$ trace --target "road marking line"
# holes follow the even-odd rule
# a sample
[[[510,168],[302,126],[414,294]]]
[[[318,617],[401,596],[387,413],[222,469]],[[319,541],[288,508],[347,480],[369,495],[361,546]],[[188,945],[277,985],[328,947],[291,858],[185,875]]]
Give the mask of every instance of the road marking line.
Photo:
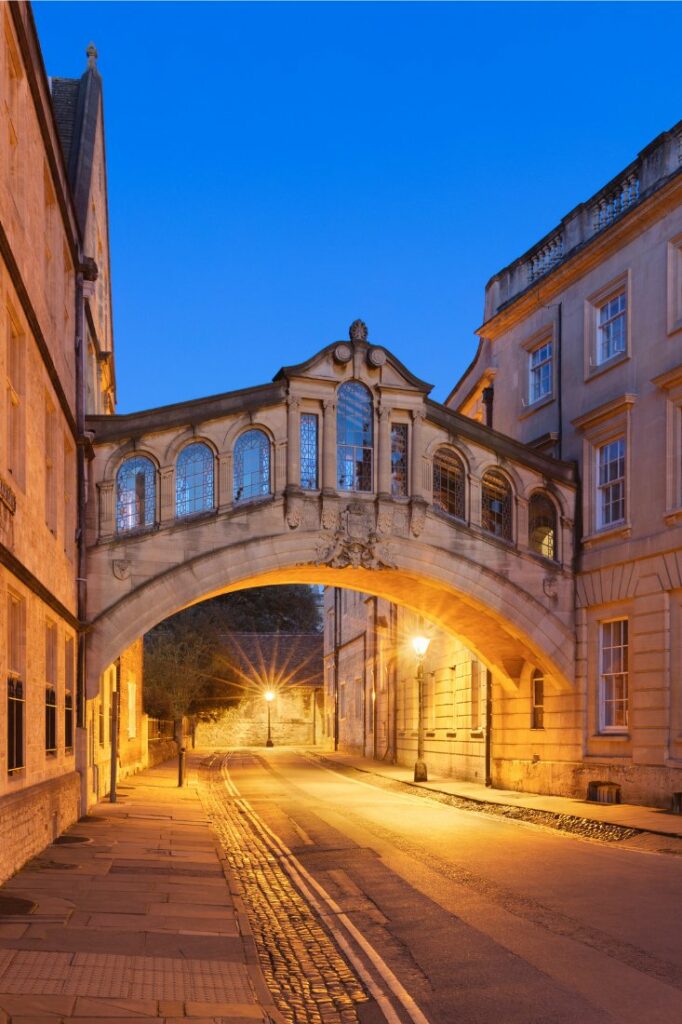
[[[336,925],[339,921],[365,954],[370,962],[407,1013],[414,1024],[429,1024],[428,1019],[380,955],[365,938],[320,883],[314,878],[280,839],[265,823],[241,794],[230,776],[228,764],[229,754],[222,760],[221,771],[225,786],[262,834],[264,842],[285,855],[286,860],[282,861],[282,865],[303,894],[320,915],[360,975],[380,1007],[388,1024],[400,1024],[400,1019],[386,996],[378,986]],[[310,890],[311,886],[333,913],[334,917],[330,917]]]

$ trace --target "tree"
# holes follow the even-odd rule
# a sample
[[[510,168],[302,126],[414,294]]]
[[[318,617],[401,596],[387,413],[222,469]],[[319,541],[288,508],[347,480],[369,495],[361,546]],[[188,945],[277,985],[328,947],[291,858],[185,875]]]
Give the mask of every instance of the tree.
[[[309,587],[288,585],[277,587],[262,587],[220,596],[185,610],[165,620],[144,637],[144,703],[146,712],[153,717],[174,721],[177,742],[181,739],[182,718],[188,717],[193,722],[215,718],[227,707],[235,705],[243,694],[240,673],[232,668],[224,649],[224,637],[231,633],[265,632],[270,633],[318,633],[321,627],[317,594]]]

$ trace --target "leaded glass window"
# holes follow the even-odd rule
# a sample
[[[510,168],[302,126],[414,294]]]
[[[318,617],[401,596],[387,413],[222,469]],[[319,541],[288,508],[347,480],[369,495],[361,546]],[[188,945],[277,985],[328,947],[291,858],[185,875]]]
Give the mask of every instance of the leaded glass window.
[[[234,498],[236,502],[263,496],[270,494],[270,441],[262,430],[254,429],[246,432],[239,437],[234,447],[234,471],[233,475],[234,491]]]
[[[307,490],[317,490],[319,485],[318,480],[318,418],[317,414],[302,413],[300,419],[300,453],[301,487]]]
[[[351,381],[340,386],[338,394],[337,425],[337,480],[339,490],[367,492],[372,490],[373,476],[373,405],[371,396],[367,388],[359,382]]]
[[[512,497],[511,486],[505,477],[494,469],[485,473],[482,480],[481,504],[481,523],[484,530],[502,539],[512,540]]]
[[[210,510],[214,507],[214,454],[206,443],[196,442],[184,448],[179,455],[176,464],[176,517],[183,517]]]
[[[396,496],[407,496],[408,492],[408,424],[395,423],[391,427],[391,495]]]
[[[135,456],[125,461],[119,469],[116,478],[116,526],[118,533],[139,528],[153,526],[155,522],[156,506],[156,470],[150,459],[142,456]]]
[[[529,517],[528,521],[529,535],[529,547],[534,552],[550,559],[557,559],[556,544],[557,522],[556,510],[552,501],[544,493],[536,493],[531,496],[529,504]]]
[[[459,519],[465,519],[465,470],[461,459],[451,449],[441,448],[435,452],[433,467],[433,503],[436,508]]]

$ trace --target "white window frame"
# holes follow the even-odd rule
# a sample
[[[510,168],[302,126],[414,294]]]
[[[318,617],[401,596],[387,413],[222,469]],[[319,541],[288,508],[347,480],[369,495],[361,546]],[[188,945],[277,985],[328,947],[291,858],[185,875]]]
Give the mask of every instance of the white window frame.
[[[679,332],[682,328],[682,232],[668,242],[667,251],[667,330],[669,335]]]
[[[630,726],[629,662],[629,618],[626,615],[599,621],[599,660],[598,671],[599,675],[598,694],[598,721],[600,734],[628,734]],[[612,687],[616,677],[624,677],[624,698],[617,699],[609,697],[608,703],[612,704],[623,703],[625,712],[625,721],[614,724],[607,723],[607,692],[606,688],[608,677],[612,680]],[[625,624],[625,642],[618,645],[611,644],[607,649],[605,645],[605,628],[618,624]],[[615,672],[611,669],[605,671],[605,653],[607,651],[624,651],[620,671]]]
[[[599,530],[615,528],[625,523],[627,519],[626,493],[627,489],[627,438],[623,435],[619,435],[596,447],[595,452],[596,459],[595,478],[596,525]],[[609,518],[608,510],[618,505],[622,505],[622,514],[616,518]],[[608,470],[608,478],[604,478],[604,469]],[[613,471],[621,475],[610,476]],[[614,498],[614,494],[621,496]]]
[[[552,396],[553,388],[554,345],[551,338],[546,338],[528,352],[528,396],[529,405],[533,405]],[[543,373],[544,368],[548,368],[548,374]]]
[[[630,327],[632,306],[629,270],[588,297],[585,302],[585,361],[584,376],[586,381],[618,365],[630,357],[631,333]],[[624,332],[623,347],[606,356],[603,352],[603,340],[604,328],[622,319],[624,324]],[[609,311],[609,306],[622,297],[624,309],[617,311]],[[605,310],[607,314],[603,323],[601,318]]]
[[[554,400],[556,395],[556,347],[555,330],[553,325],[546,325],[521,344],[523,363],[522,377],[523,385],[521,402],[520,417],[530,415]],[[534,371],[549,365],[549,376],[548,389],[539,394],[534,391]],[[539,362],[537,367],[533,367],[533,359],[536,353],[540,353],[545,349],[549,349],[549,353]]]
[[[609,538],[629,536],[631,529],[632,504],[631,500],[632,412],[636,399],[635,394],[626,394],[604,404],[573,420],[572,424],[583,436],[583,514],[584,532],[581,542],[588,548]],[[624,477],[624,519],[611,523],[603,522],[600,505],[599,472],[599,449],[623,437],[625,444]]]
[[[673,526],[682,520],[682,364],[674,369],[653,379],[652,383],[664,392],[666,401],[666,445],[665,458],[666,504],[664,519],[669,526]]]
[[[626,353],[627,349],[628,303],[627,289],[623,288],[617,292],[597,308],[595,363],[599,367]],[[622,335],[620,329],[622,325]]]

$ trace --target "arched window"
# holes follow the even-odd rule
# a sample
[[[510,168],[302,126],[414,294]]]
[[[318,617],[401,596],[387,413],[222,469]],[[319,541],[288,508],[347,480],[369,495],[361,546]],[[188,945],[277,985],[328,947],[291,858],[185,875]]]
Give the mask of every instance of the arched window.
[[[557,557],[557,546],[556,542],[557,526],[556,508],[548,496],[540,492],[536,492],[531,497],[529,504],[529,516],[528,520],[529,538],[529,546],[532,551],[554,561]]]
[[[207,444],[199,442],[188,444],[179,454],[176,464],[176,517],[182,517],[210,510],[214,507],[214,455]]]
[[[351,381],[340,386],[338,394],[337,423],[337,477],[339,490],[368,492],[372,490],[373,478],[373,405],[371,396],[367,388],[359,382]]]
[[[155,467],[151,460],[143,456],[135,456],[126,460],[119,468],[116,478],[116,532],[122,532],[154,525],[156,516],[156,474]]]
[[[507,540],[512,540],[512,495],[511,486],[504,475],[494,470],[490,470],[484,474],[482,481],[481,504],[481,523],[484,530],[500,538]]]
[[[233,480],[235,501],[241,501],[270,494],[270,441],[262,430],[254,429],[246,432],[239,437],[234,448],[234,467]]]
[[[434,507],[459,519],[465,519],[465,470],[462,460],[451,449],[443,447],[436,451],[433,462],[433,501]]]

